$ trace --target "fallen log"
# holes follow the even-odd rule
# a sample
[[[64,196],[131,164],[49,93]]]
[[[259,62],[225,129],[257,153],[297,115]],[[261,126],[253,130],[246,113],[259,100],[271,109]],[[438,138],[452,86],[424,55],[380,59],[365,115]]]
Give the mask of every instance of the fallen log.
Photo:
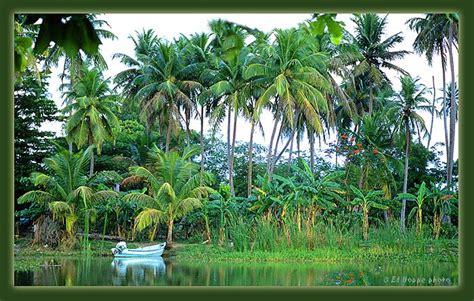
[[[87,235],[89,239],[96,240],[103,240],[101,239],[112,241],[121,241],[126,240],[126,238],[118,236],[103,235],[98,233],[91,233]],[[84,235],[83,233],[77,233],[76,236],[81,237],[85,236]]]

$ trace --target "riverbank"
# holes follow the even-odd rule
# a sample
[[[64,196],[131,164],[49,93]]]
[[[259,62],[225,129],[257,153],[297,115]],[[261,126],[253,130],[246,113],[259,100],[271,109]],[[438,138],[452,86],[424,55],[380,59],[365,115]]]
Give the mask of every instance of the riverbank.
[[[290,262],[300,263],[323,262],[332,263],[344,261],[355,261],[360,262],[379,261],[402,262],[458,262],[458,241],[446,239],[413,242],[399,241],[392,244],[382,243],[378,241],[368,241],[352,247],[336,246],[323,246],[315,248],[313,250],[289,248],[270,251],[254,250],[238,251],[231,246],[225,246],[183,243],[175,243],[173,248],[164,252],[163,257],[182,262],[193,262],[193,261],[214,263],[233,262]],[[20,239],[15,241],[15,247],[14,270],[31,270],[38,269],[47,264],[50,259],[61,257],[82,257],[86,256],[97,257],[112,257],[110,249],[114,247],[117,242],[109,241],[91,241],[91,248],[86,252],[80,249],[74,250],[66,250],[54,249],[44,246],[30,245],[28,239]],[[149,245],[150,242],[128,242],[129,249]]]

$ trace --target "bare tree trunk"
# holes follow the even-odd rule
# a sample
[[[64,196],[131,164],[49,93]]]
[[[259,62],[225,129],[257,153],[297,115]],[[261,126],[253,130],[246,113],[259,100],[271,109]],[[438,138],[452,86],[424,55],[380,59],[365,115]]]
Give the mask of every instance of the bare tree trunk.
[[[229,181],[231,196],[235,197],[234,179],[233,175],[234,169],[234,156],[235,150],[236,134],[236,130],[238,114],[238,110],[239,109],[235,108],[234,117],[233,131],[232,144],[231,151],[230,170]]]
[[[448,43],[448,50],[450,63],[451,79],[451,86],[450,109],[450,134],[449,141],[448,176],[447,180],[448,188],[452,181],[452,177],[454,161],[455,132],[456,118],[457,110],[455,98],[455,74],[453,52],[453,28],[454,24],[451,24],[449,28]]]
[[[253,142],[254,128],[255,122],[252,116],[251,125],[251,129],[249,146],[248,155],[248,174],[247,178],[248,178],[247,196],[250,196],[252,191],[253,163]]]
[[[410,142],[411,140],[410,134],[409,123],[408,119],[405,120],[406,134],[406,144],[405,159],[404,176],[403,189],[403,193],[407,192],[408,179],[409,159]],[[402,207],[401,211],[400,222],[401,230],[404,231],[405,229],[406,204],[406,199],[402,199]]]
[[[434,76],[432,76],[433,94],[432,110],[431,119],[430,129],[427,146],[427,149],[429,149],[432,136],[433,127],[435,115],[436,96],[435,90],[436,92],[435,85],[435,80]]]

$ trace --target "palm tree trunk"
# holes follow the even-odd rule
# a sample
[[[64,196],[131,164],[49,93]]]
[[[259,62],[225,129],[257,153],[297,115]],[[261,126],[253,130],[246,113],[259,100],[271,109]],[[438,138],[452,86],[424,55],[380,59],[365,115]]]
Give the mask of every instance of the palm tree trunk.
[[[433,94],[432,110],[431,115],[431,121],[429,134],[427,146],[427,149],[429,149],[432,136],[433,127],[434,121],[435,107],[436,101],[435,84],[435,80],[434,76],[432,76]]]
[[[368,114],[371,115],[373,110],[373,94],[372,87],[370,87],[369,90],[369,99]]]
[[[248,174],[247,179],[248,184],[247,191],[247,196],[251,195],[252,188],[253,166],[253,142],[254,128],[255,122],[252,116],[251,125],[250,140],[249,144],[248,157]]]
[[[273,128],[269,146],[269,149],[267,155],[267,171],[269,178],[270,182],[271,180],[271,176],[270,169],[272,162],[272,149],[276,131],[278,125],[279,119],[279,115],[277,115],[277,117],[275,120],[274,126]]]
[[[201,176],[204,172],[204,106],[201,106],[200,131],[200,137],[201,155],[201,162],[200,164]]]
[[[314,142],[315,144],[314,134],[312,133],[309,134],[310,150],[310,166],[311,172],[315,173],[314,172]]]
[[[91,149],[91,158],[90,162],[89,177],[92,177],[94,172],[94,149]],[[88,141],[90,146],[93,145],[93,137],[91,132],[89,130],[89,134]]]
[[[403,189],[403,193],[407,192],[408,179],[409,159],[409,153],[411,137],[410,136],[409,122],[407,118],[405,121],[406,133],[406,144],[405,159],[404,176]],[[406,199],[402,199],[402,207],[401,211],[400,222],[401,230],[404,231],[405,229],[406,204]]]
[[[227,130],[227,152],[228,164],[229,180],[229,184],[230,186],[231,162],[231,107],[229,103],[228,111]]]
[[[280,137],[281,139],[284,124],[283,120],[282,123],[281,122],[280,127],[278,135],[275,143],[273,156],[272,157],[271,159],[270,170],[269,169],[270,178],[273,173],[274,168],[276,164],[276,160],[277,162],[280,156],[278,156],[277,157],[278,148],[278,144],[280,141]],[[276,158],[278,157],[278,159]]]
[[[299,136],[298,134],[296,138],[297,146],[297,156],[299,160],[300,158],[300,141]]]
[[[447,122],[448,115],[447,117],[446,96],[446,85],[445,72],[446,66],[445,68],[444,60],[442,60],[442,72],[443,92],[443,103],[442,107],[443,111],[443,120],[444,128],[445,140],[446,158],[447,168],[446,173],[446,177],[448,177],[448,173],[449,155],[449,140]]]
[[[290,146],[288,161],[288,167],[290,171],[290,169],[292,156],[293,150],[294,139],[293,134],[291,139]]]
[[[170,111],[170,116],[169,116],[167,132],[166,138],[166,142],[165,151],[168,152],[169,150],[170,141],[171,137],[171,130],[172,116]]]
[[[448,175],[447,182],[449,188],[450,184],[451,186],[454,161],[455,132],[456,119],[457,109],[455,99],[455,74],[453,52],[453,28],[454,24],[452,22],[449,28],[448,43],[448,50],[450,63],[451,79],[451,86],[450,109],[450,129],[449,146],[448,171]]]
[[[238,112],[237,108],[235,108],[234,113],[233,136],[232,139],[231,156],[231,160],[229,180],[230,190],[232,196],[235,197],[234,178],[233,171],[234,173],[234,157],[235,149],[237,121],[238,116]]]
[[[284,152],[288,147],[290,143],[291,140],[292,142],[295,133],[296,131],[296,129],[295,128],[292,132],[291,136],[287,141],[283,148],[280,152],[275,158],[272,164],[272,168],[271,170],[273,173],[274,168],[276,165],[276,164],[283,154]]]
[[[167,224],[168,228],[167,233],[167,237],[166,241],[167,247],[172,247],[172,239],[173,227],[174,223],[173,219],[170,218],[170,219]]]
[[[185,120],[186,132],[187,144],[188,148],[191,143],[190,126],[190,121],[191,119],[190,114],[190,110],[186,110],[185,115]]]

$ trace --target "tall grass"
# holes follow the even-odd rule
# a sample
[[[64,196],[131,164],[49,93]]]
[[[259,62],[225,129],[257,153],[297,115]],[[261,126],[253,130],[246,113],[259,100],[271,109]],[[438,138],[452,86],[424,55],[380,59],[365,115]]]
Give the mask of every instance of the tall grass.
[[[391,258],[403,260],[412,260],[418,258],[429,259],[435,256],[439,259],[447,261],[457,261],[457,241],[445,239],[433,240],[428,229],[420,235],[416,233],[415,229],[408,229],[404,232],[400,230],[397,222],[377,226],[371,225],[368,241],[364,241],[360,223],[354,223],[350,226],[344,223],[332,220],[319,219],[314,225],[308,220],[303,220],[300,229],[295,221],[295,215],[288,214],[284,219],[278,219],[271,217],[263,216],[250,219],[241,216],[231,217],[226,232],[226,245],[231,247],[229,251],[255,254],[247,256],[258,256],[276,259],[282,259],[294,256],[304,259],[319,258],[325,260],[358,259],[384,259]],[[241,255],[226,253],[226,256],[233,256],[237,258]]]

